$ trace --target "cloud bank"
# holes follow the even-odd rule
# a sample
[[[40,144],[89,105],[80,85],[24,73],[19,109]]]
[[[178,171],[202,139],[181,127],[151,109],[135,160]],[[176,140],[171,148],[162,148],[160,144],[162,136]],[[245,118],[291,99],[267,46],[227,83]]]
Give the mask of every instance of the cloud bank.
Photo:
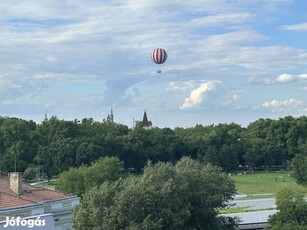
[[[233,107],[244,109],[255,117],[262,113],[253,109],[256,105],[270,112],[274,108],[292,106],[299,102],[290,100],[271,102],[271,98],[306,98],[307,60],[307,49],[304,33],[293,33],[293,31],[306,32],[307,25],[299,15],[295,14],[295,5],[299,1],[285,0],[192,0],[188,1],[168,0],[103,0],[43,0],[11,0],[0,2],[0,115],[17,115],[21,117],[34,111],[40,111],[43,117],[45,105],[51,105],[58,117],[71,119],[94,115],[100,119],[103,112],[112,106],[114,111],[122,109],[125,119],[134,111],[147,109],[159,117],[185,117],[177,124],[204,122],[202,117],[193,111],[206,107],[212,118],[218,120],[225,111],[229,112]],[[162,74],[156,75],[156,66],[150,59],[151,51],[157,47],[165,48],[170,57],[162,67]],[[244,112],[225,118],[229,120],[245,116],[244,121],[252,118]],[[294,15],[290,22],[299,22],[295,25],[289,25],[288,15]],[[222,94],[215,94],[221,88],[217,81],[223,82]],[[160,121],[168,125],[168,121],[161,118]],[[23,105],[23,109],[15,110],[19,105]],[[252,78],[258,83],[248,81]]]
[[[302,100],[291,99],[293,98],[286,100],[282,101],[274,100],[270,101],[266,101],[260,106],[254,108],[256,109],[263,108],[268,109],[274,111],[283,111],[291,109],[296,109],[304,105],[304,101]]]

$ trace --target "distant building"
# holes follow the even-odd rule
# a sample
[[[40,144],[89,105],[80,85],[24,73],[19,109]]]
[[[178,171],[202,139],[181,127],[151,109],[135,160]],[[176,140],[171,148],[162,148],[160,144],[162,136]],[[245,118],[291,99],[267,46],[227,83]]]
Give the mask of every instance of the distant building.
[[[112,113],[108,114],[107,118],[107,122],[114,123],[114,118],[113,111],[111,108],[111,112]]]
[[[143,119],[141,123],[143,128],[148,129],[152,128],[152,122],[148,120],[146,111],[145,110],[143,117]]]
[[[22,181],[22,176],[20,172],[9,173],[9,175],[0,172],[0,229],[26,229],[26,227],[5,227],[7,218],[19,218],[26,219],[22,222],[24,223],[28,220],[45,220],[46,226],[42,227],[36,226],[28,229],[36,230],[40,229],[49,230],[72,230],[72,217],[74,208],[79,204],[80,200],[78,196],[69,196],[63,193],[44,188],[32,186]]]

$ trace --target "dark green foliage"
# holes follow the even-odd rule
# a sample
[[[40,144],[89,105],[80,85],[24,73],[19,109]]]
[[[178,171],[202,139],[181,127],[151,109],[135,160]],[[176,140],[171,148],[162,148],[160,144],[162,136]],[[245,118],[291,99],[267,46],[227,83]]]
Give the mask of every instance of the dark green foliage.
[[[103,182],[108,181],[114,181],[119,179],[122,174],[121,170],[122,164],[117,157],[105,157],[101,158],[90,166],[82,166],[78,168],[71,168],[67,171],[65,171],[60,174],[57,189],[68,194],[77,195],[82,198],[86,191],[96,186],[100,186]]]
[[[39,168],[35,167],[32,166],[31,168],[31,166],[29,167],[25,170],[23,174],[23,178],[26,180],[32,180],[36,178],[39,175],[40,171],[39,173]]]
[[[233,123],[204,126],[200,125],[190,128],[154,128],[146,130],[138,126],[131,130],[127,126],[108,122],[97,122],[90,118],[86,119],[69,121],[60,120],[56,117],[47,118],[40,124],[15,118],[0,117],[0,170],[6,172],[15,171],[14,162],[16,161],[17,171],[23,172],[31,163],[42,168],[48,179],[70,168],[88,165],[102,157],[109,156],[117,156],[124,164],[124,169],[135,172],[141,173],[148,160],[154,163],[159,161],[176,163],[182,156],[187,156],[205,163],[209,163],[220,167],[224,170],[229,172],[241,170],[242,168],[257,169],[276,169],[285,168],[286,164],[299,154],[307,156],[307,116],[295,118],[289,116],[278,120],[266,119],[260,119],[252,123],[245,128]]]
[[[187,229],[234,229],[234,221],[217,218],[217,207],[224,207],[226,202],[231,198],[235,191],[234,183],[219,169],[210,165],[205,166],[194,160],[184,157],[174,166],[169,163],[158,163],[154,165],[150,163],[146,166],[142,176],[133,176],[113,182],[104,183],[100,188],[96,187],[90,190],[85,196],[81,204],[77,209],[74,216],[74,229],[88,229],[156,229],[174,230]]]
[[[293,176],[296,180],[298,184],[306,185],[307,187],[307,156],[304,156],[300,154],[297,154],[292,160],[290,164],[290,170]]]
[[[16,170],[22,172],[26,169],[28,164],[32,163],[37,151],[39,144],[38,140],[38,136],[36,132],[36,124],[32,121],[26,121],[21,119],[13,118],[4,118],[0,117],[0,169],[5,172],[15,171],[15,166],[14,162],[16,161]]]

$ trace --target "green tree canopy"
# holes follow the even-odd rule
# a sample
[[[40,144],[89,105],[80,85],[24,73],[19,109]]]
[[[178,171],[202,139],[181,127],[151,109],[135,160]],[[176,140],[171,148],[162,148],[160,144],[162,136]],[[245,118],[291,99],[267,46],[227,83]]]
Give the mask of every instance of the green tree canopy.
[[[71,168],[67,171],[60,173],[59,182],[56,188],[68,194],[73,194],[82,197],[85,193],[87,191],[95,186],[100,186],[103,182],[108,181],[114,181],[119,179],[122,174],[121,169],[123,165],[117,157],[105,157],[101,158],[90,166],[82,166],[78,168]]]
[[[184,157],[175,165],[159,162],[154,165],[150,163],[145,167],[144,172],[142,176],[133,176],[113,182],[107,182],[98,187],[91,189],[84,197],[79,207],[76,209],[74,217],[74,226],[75,230],[88,229],[96,230],[101,229],[171,229],[177,230],[184,229],[223,229],[222,221],[217,217],[217,208],[225,206],[227,201],[231,198],[235,191],[234,182],[225,174],[219,169],[210,165],[204,165],[190,158]]]
[[[154,128],[146,130],[138,126],[131,130],[125,125],[95,121],[91,118],[85,118],[80,121],[76,120],[71,121],[61,120],[54,116],[45,119],[40,123],[14,118],[0,116],[0,170],[8,173],[14,170],[16,161],[17,170],[23,172],[30,164],[34,164],[42,169],[49,179],[72,167],[88,166],[101,157],[110,156],[118,157],[124,164],[124,169],[141,173],[148,160],[154,163],[161,161],[175,163],[184,155],[220,167],[229,172],[237,171],[243,168],[264,169],[276,169],[285,168],[286,164],[299,154],[307,157],[307,115],[296,118],[289,116],[275,120],[269,119],[260,119],[243,128],[236,123],[211,125],[206,126],[199,124],[189,128]],[[303,171],[302,175],[307,175]]]
[[[302,184],[307,186],[307,156],[304,156],[300,154],[298,154],[291,160],[290,170],[293,176],[296,180],[298,184]]]
[[[283,229],[288,230],[307,230],[307,204],[304,200],[304,196],[306,191],[303,187],[299,186],[290,187],[289,185],[285,184],[281,184],[278,189],[276,195],[276,204],[278,212],[269,218],[269,226],[265,229],[270,230],[279,230]]]

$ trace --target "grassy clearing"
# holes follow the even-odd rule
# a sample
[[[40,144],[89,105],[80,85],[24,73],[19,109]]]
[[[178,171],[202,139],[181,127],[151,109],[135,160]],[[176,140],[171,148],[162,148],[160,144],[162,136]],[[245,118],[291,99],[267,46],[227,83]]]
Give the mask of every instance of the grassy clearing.
[[[277,208],[269,208],[255,209],[251,209],[251,206],[242,206],[240,207],[234,207],[226,208],[218,210],[218,213],[221,214],[228,214],[235,213],[252,212],[265,211],[270,210],[274,210]]]
[[[55,190],[56,187],[58,183],[58,181],[49,181],[51,182],[44,183],[44,187]]]
[[[248,195],[245,197],[240,198],[236,198],[236,200],[247,200],[262,199],[275,198],[275,194],[263,194],[265,195],[258,194],[260,195],[256,195],[254,196]]]
[[[258,172],[254,173],[251,173],[243,175],[235,175],[230,177],[236,182],[237,193],[248,194],[268,194],[275,193],[277,186],[282,183],[286,183],[290,185],[291,186],[296,184],[294,178],[283,172],[273,172],[269,173],[263,172]],[[267,196],[263,197],[260,198],[270,198]],[[253,197],[248,197],[251,198]]]
[[[224,208],[219,210],[219,214],[223,214],[238,213],[247,212],[247,210],[245,209],[252,207],[250,206],[240,206],[242,207],[238,207]]]
[[[41,187],[48,188],[54,190],[55,190],[56,186],[57,186],[58,182],[57,180],[53,180],[49,182],[48,181],[40,182],[33,185],[36,187]]]

